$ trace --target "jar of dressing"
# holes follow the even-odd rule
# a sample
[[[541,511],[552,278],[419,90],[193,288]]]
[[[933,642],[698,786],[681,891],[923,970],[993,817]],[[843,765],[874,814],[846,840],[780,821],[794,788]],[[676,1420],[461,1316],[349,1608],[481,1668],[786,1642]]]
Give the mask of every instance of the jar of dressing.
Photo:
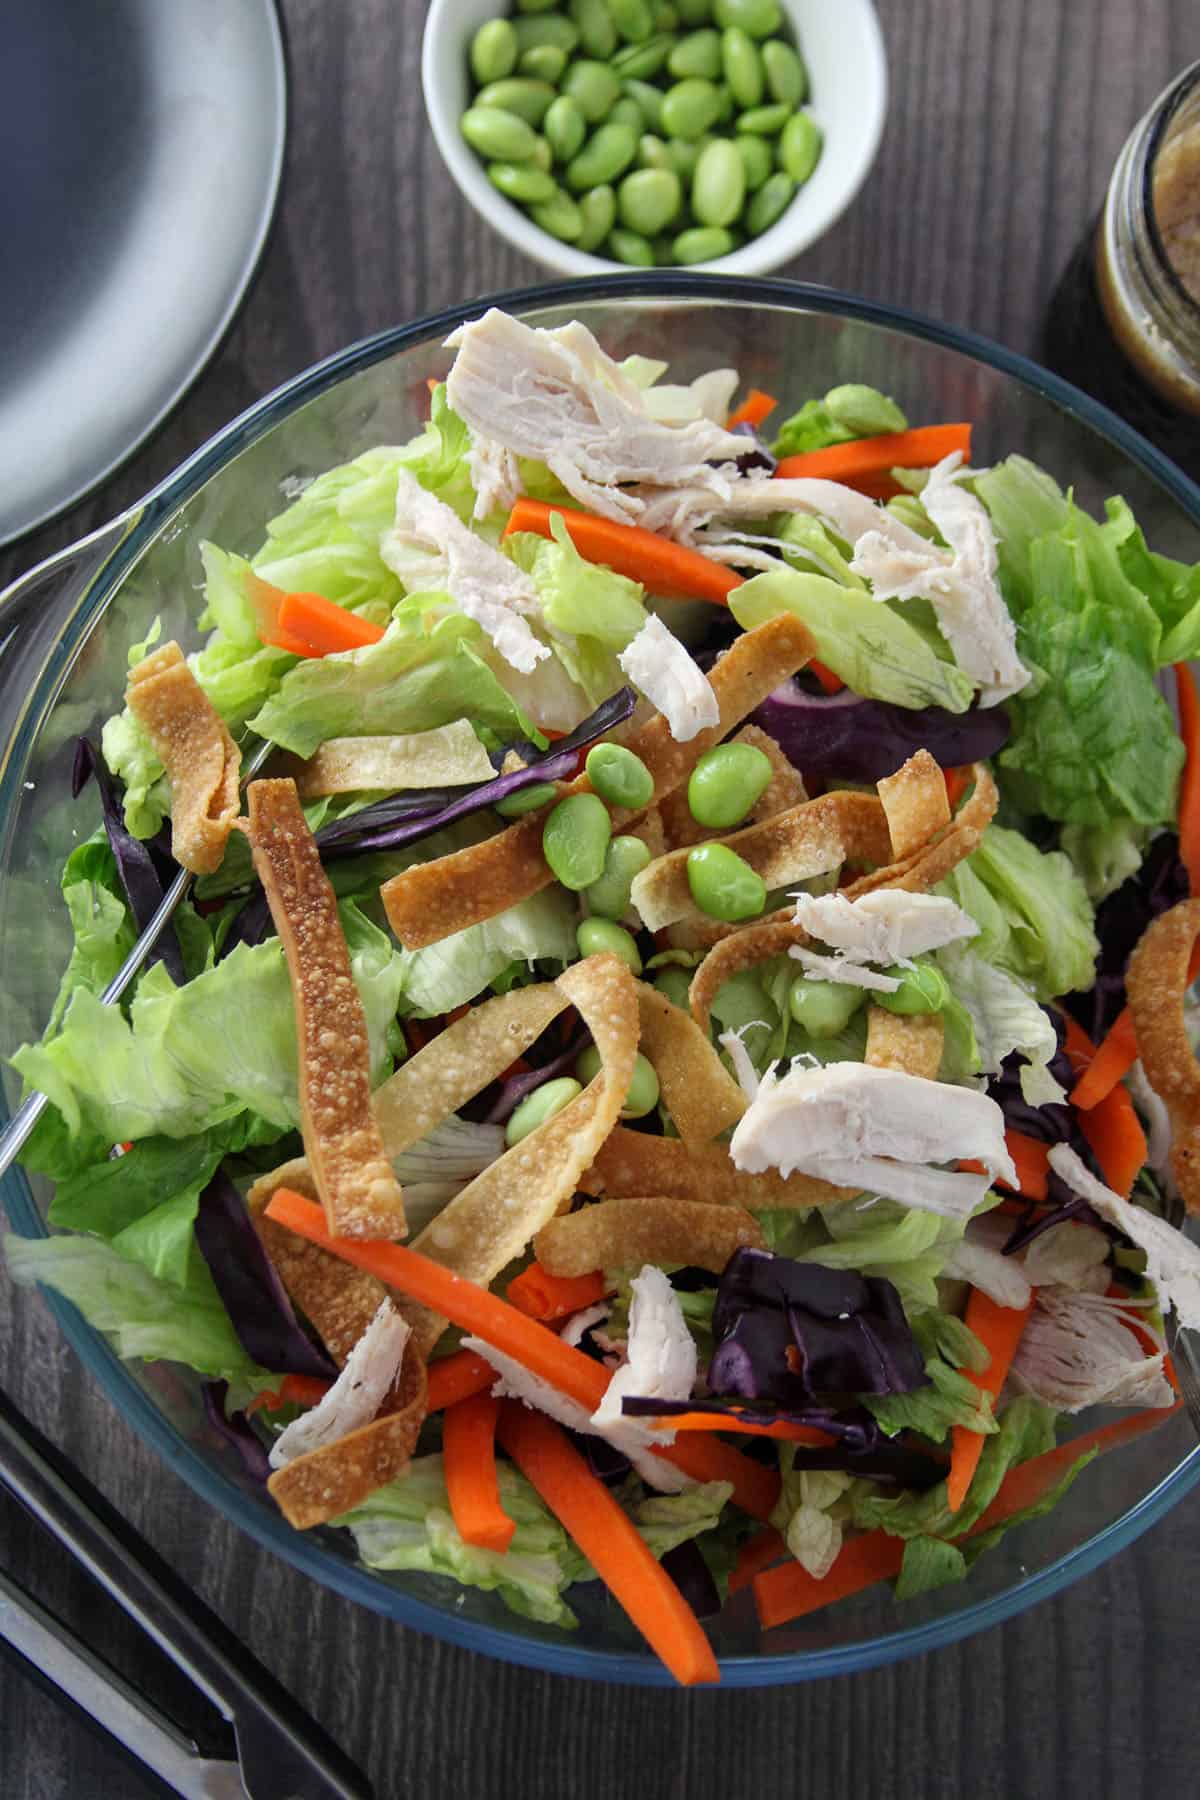
[[[1197,62],[1175,80],[1132,131],[1117,160],[1101,214],[1074,255],[1056,291],[1046,326],[1044,352],[1048,365],[1094,395],[1147,436],[1195,478],[1200,479],[1200,66]]]

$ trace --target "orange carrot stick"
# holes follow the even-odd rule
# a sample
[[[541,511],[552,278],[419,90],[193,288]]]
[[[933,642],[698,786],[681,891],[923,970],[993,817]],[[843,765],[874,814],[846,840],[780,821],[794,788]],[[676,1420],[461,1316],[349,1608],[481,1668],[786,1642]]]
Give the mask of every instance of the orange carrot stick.
[[[740,574],[660,535],[635,526],[619,524],[582,511],[524,498],[515,503],[503,534],[533,532],[548,538],[552,536],[550,521],[556,512],[562,519],[577,551],[588,561],[604,565],[637,581],[659,597],[681,599],[701,599],[724,605],[731,590],[745,578]]]
[[[1011,1129],[1005,1132],[1006,1145],[1017,1173],[1017,1191],[1029,1199],[1040,1201],[1046,1200],[1049,1168],[1047,1146],[1023,1133]],[[975,1159],[961,1159],[959,1169],[985,1174],[984,1164]],[[1013,1191],[1005,1178],[997,1177],[994,1184],[998,1187]]]
[[[965,460],[970,461],[971,429],[969,422],[929,426],[852,441],[781,459],[774,472],[775,478],[821,478],[858,487],[875,478],[888,476],[893,468],[930,468],[952,452],[961,451]]]
[[[729,416],[726,422],[726,428],[732,430],[736,425],[747,424],[756,427],[761,424],[778,405],[777,400],[763,391],[752,387],[745,400]]]
[[[515,1531],[515,1521],[504,1511],[500,1499],[495,1454],[495,1437],[501,1402],[488,1393],[478,1393],[446,1409],[443,1424],[443,1464],[450,1510],[461,1537],[467,1544],[500,1553],[507,1552]]]
[[[682,1686],[719,1681],[719,1669],[701,1625],[670,1577],[663,1570],[621,1506],[591,1471],[559,1427],[548,1418],[518,1404],[504,1407],[499,1428],[499,1440],[578,1546],[634,1623]]]
[[[279,629],[293,638],[307,640],[315,647],[311,653],[320,656],[354,650],[377,643],[384,637],[383,628],[316,593],[286,593],[280,603],[278,619]]]
[[[1125,1006],[1097,1048],[1093,1059],[1076,1084],[1069,1097],[1072,1104],[1081,1111],[1089,1111],[1108,1096],[1129,1071],[1138,1055],[1136,1039],[1131,1011]]]
[[[1177,1412],[1181,1403],[1177,1401],[1170,1406],[1146,1410],[1098,1427],[1012,1469],[1005,1477],[994,1499],[965,1537],[980,1535],[1039,1501],[1052,1491],[1079,1459],[1094,1448],[1100,1455],[1124,1445],[1157,1428]]]
[[[447,1356],[435,1359],[428,1364],[427,1412],[431,1414],[454,1405],[491,1387],[496,1379],[496,1370],[484,1359],[472,1351],[460,1350]]]
[[[812,659],[808,665],[809,670],[816,678],[826,694],[833,695],[843,690],[845,684],[840,677],[818,660]]]
[[[1101,1100],[1079,1115],[1080,1128],[1098,1160],[1105,1182],[1118,1194],[1127,1197],[1148,1155],[1146,1139],[1127,1090],[1118,1084]],[[1065,1049],[1074,1069],[1081,1074],[1089,1068],[1096,1055],[1095,1047],[1073,1018],[1064,1013]]]
[[[742,1545],[728,1583],[729,1592],[734,1593],[749,1585],[757,1574],[788,1554],[786,1541],[774,1527],[766,1526]]]
[[[956,811],[971,779],[970,766],[943,768],[949,806],[952,814]]]
[[[904,1554],[905,1540],[877,1530],[847,1540],[827,1574],[818,1581],[795,1559],[757,1574],[753,1578],[754,1596],[760,1622],[765,1631],[899,1574]]]
[[[508,1284],[506,1291],[509,1302],[528,1316],[548,1324],[557,1323],[603,1299],[607,1289],[603,1274],[597,1270],[579,1277],[557,1277],[550,1274],[535,1260],[530,1266]]]
[[[796,1443],[813,1447],[827,1447],[836,1441],[831,1435],[818,1429],[783,1420],[753,1422],[724,1414],[695,1411],[677,1415],[663,1416],[654,1420],[655,1429],[688,1432],[727,1432],[739,1435],[748,1435]]]
[[[968,1299],[965,1320],[968,1327],[990,1353],[990,1360],[983,1372],[961,1371],[971,1383],[994,1399],[1002,1387],[1033,1304],[1032,1297],[1024,1308],[1000,1306],[978,1288],[973,1288]],[[951,1511],[957,1511],[965,1498],[976,1470],[983,1444],[983,1434],[961,1425],[953,1427],[951,1460],[947,1478],[947,1502]]]
[[[1185,765],[1181,779],[1179,799],[1179,845],[1181,858],[1188,872],[1190,891],[1193,896],[1200,894],[1200,704],[1195,679],[1187,663],[1174,664],[1180,732],[1186,751]]]
[[[294,1191],[280,1187],[271,1198],[266,1213],[279,1224],[418,1300],[429,1308],[511,1356],[592,1413],[608,1388],[609,1372],[548,1329],[487,1290],[413,1250],[389,1241],[336,1238],[329,1235],[322,1208]],[[654,1452],[700,1481],[729,1480],[736,1503],[755,1517],[767,1518],[779,1494],[779,1476],[715,1437],[694,1443],[655,1446]]]
[[[263,1409],[275,1411],[288,1404],[316,1405],[325,1395],[333,1383],[325,1379],[298,1374],[287,1374],[281,1380],[276,1390],[265,1390],[256,1395],[244,1409],[248,1415]]]

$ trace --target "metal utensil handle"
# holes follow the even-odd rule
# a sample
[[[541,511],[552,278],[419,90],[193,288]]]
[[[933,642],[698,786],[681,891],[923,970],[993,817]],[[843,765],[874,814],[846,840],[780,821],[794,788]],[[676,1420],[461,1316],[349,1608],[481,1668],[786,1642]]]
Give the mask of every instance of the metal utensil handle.
[[[371,1800],[372,1791],[364,1776],[281,1685],[250,1655],[214,1613],[190,1591],[78,1470],[72,1467],[0,1391],[0,1482],[65,1546],[135,1622],[208,1697],[234,1727],[246,1793],[256,1800]]]

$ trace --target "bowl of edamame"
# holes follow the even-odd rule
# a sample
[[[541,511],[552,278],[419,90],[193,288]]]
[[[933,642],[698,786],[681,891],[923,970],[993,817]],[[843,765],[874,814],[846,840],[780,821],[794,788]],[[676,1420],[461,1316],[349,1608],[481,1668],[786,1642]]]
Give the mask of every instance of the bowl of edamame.
[[[819,238],[851,203],[875,158],[886,112],[887,80],[881,33],[869,0],[658,0],[431,0],[424,37],[422,76],[427,113],[440,153],[463,195],[518,249],[559,273],[582,275],[620,266],[698,266],[749,276],[778,268]]]

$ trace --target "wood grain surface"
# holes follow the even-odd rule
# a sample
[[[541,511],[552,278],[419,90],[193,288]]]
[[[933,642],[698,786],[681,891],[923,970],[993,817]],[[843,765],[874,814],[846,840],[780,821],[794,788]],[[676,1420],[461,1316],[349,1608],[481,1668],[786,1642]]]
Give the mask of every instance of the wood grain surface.
[[[9,1392],[364,1765],[381,1795],[481,1800],[678,1800],[695,1795],[1090,1797],[1148,1800],[1200,1791],[1193,1693],[1200,1577],[1200,1502],[1185,1503],[1133,1548],[1053,1602],[970,1641],[904,1665],[784,1690],[683,1695],[577,1683],[493,1663],[406,1632],[315,1587],[224,1523],[143,1446],[83,1374],[38,1300],[5,1287],[0,1297],[0,1372]],[[1034,351],[1048,293],[1095,206],[1127,130],[1173,73],[1200,54],[1200,5],[1185,0],[882,0],[892,104],[881,156],[862,196],[830,235],[783,273],[898,302]],[[421,0],[282,0],[291,63],[291,129],[282,205],[258,280],[216,359],[149,445],[97,494],[55,524],[0,554],[0,584],[136,498],[243,407],[309,363],[366,333],[539,275],[468,209],[443,171],[425,124],[419,89]],[[131,1800],[158,1790],[22,1676],[0,1662],[0,1792],[6,1800]],[[8,1503],[0,1503],[0,1563],[35,1579],[38,1592],[133,1677],[178,1701],[179,1689],[130,1628]]]

